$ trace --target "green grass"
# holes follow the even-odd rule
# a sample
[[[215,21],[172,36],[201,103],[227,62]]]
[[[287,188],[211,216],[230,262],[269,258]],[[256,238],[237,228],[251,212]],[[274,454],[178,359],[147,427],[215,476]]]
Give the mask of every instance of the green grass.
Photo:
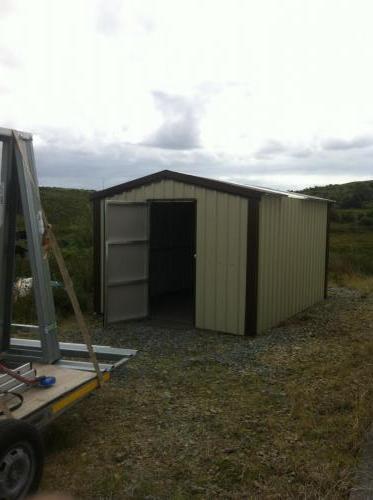
[[[373,229],[359,230],[351,231],[350,227],[339,224],[333,224],[330,241],[330,270],[333,276],[348,274],[373,275]]]
[[[168,499],[309,498],[347,498],[352,482],[362,440],[373,418],[373,378],[371,326],[373,319],[373,302],[347,298],[327,302],[287,322],[285,326],[292,339],[268,342],[254,359],[245,361],[239,370],[220,360],[239,347],[246,353],[255,348],[250,339],[202,332],[188,343],[181,342],[177,350],[160,338],[153,348],[150,340],[138,345],[129,325],[110,334],[120,345],[130,347],[144,346],[127,365],[126,370],[84,404],[67,413],[50,428],[48,442],[51,446],[43,484],[43,490],[64,490],[81,499],[111,498],[116,499]],[[175,337],[184,333],[175,331]]]

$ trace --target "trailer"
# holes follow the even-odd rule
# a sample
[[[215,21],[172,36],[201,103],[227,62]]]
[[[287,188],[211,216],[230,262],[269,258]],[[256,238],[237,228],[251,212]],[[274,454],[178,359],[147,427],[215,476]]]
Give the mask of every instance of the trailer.
[[[121,366],[136,354],[135,350],[93,345],[76,297],[71,280],[52,230],[48,223],[41,205],[33,152],[31,134],[0,128],[0,141],[2,148],[0,178],[0,500],[18,500],[37,490],[42,476],[44,453],[41,430],[49,423],[109,381],[113,370]],[[12,319],[13,285],[15,268],[15,251],[17,239],[17,219],[23,218],[25,230],[23,237],[26,241],[33,281],[33,291],[38,321],[38,325],[26,325],[14,323]],[[58,342],[56,320],[47,253],[52,250],[60,269],[66,291],[70,297],[83,338],[84,343]],[[26,333],[25,338],[19,336]]]

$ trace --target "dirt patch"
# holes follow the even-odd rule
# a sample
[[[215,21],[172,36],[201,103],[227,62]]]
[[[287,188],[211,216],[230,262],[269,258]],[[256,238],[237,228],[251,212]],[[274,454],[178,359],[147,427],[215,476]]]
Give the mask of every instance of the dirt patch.
[[[47,432],[49,454],[43,485],[44,490],[64,490],[80,498],[178,498],[335,498],[346,497],[351,486],[361,440],[373,416],[372,378],[373,374],[373,297],[342,289],[333,289],[328,300],[300,314],[281,326],[255,339],[191,330],[169,329],[138,323],[110,329],[104,333],[98,326],[93,330],[96,343],[139,349],[137,356],[115,373],[112,383],[58,420]],[[65,324],[64,339],[77,340],[76,333]]]

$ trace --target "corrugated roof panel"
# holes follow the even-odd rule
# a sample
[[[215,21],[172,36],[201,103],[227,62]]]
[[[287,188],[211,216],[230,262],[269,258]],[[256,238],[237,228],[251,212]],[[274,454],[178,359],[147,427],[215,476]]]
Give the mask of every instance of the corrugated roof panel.
[[[100,199],[116,195],[144,185],[159,182],[167,179],[181,182],[235,195],[247,198],[257,198],[262,196],[263,194],[271,196],[285,196],[290,198],[318,200],[324,202],[334,202],[331,200],[310,196],[299,193],[277,190],[269,188],[233,183],[210,178],[203,177],[167,170],[163,170],[150,175],[135,179],[119,185],[96,192],[91,195],[91,199]]]

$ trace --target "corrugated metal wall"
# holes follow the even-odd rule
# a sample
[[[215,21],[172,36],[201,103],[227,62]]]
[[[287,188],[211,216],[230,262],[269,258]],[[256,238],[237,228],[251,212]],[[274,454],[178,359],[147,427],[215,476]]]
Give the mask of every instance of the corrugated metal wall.
[[[259,250],[258,303],[258,332],[274,325],[311,305],[316,302],[323,299],[324,291],[327,209],[327,203],[283,197],[263,197],[260,203]]]
[[[240,197],[170,180],[164,180],[159,182],[143,186],[113,197],[114,200],[133,201],[145,201],[151,199],[197,199],[197,232],[196,245],[197,249],[196,270],[196,327],[244,335],[245,327],[246,269],[247,220],[247,199]]]

